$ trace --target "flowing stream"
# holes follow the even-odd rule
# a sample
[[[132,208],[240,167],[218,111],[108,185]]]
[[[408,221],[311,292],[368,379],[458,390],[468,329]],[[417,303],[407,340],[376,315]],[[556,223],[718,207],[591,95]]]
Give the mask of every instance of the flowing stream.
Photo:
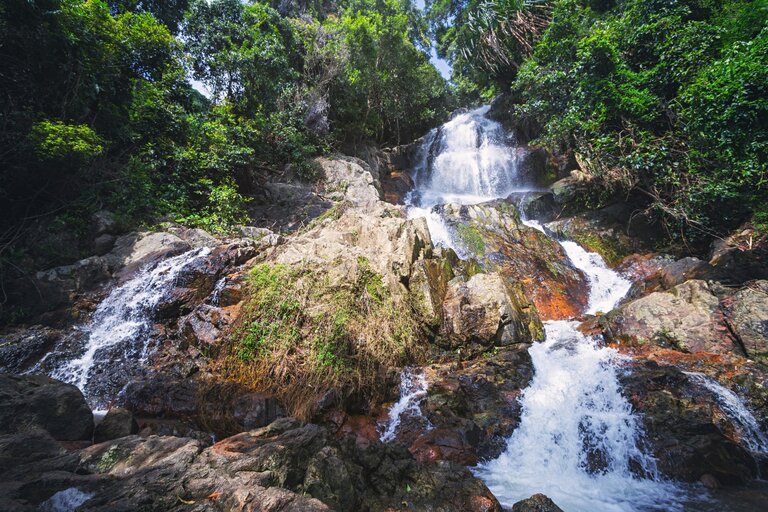
[[[427,389],[428,387],[425,375],[421,372],[411,368],[406,368],[400,376],[400,398],[390,409],[388,415],[388,419],[382,427],[380,438],[381,442],[391,442],[395,439],[402,420],[409,417],[419,419],[424,425],[426,430],[433,428],[428,420],[423,416],[420,407],[420,403],[427,395]]]
[[[82,390],[90,405],[95,409],[105,408],[114,397],[92,388],[90,381],[94,370],[104,365],[112,366],[109,371],[120,373],[122,367],[133,361],[144,362],[149,355],[149,344],[156,307],[172,287],[184,269],[194,262],[207,256],[211,249],[201,248],[166,259],[155,265],[142,268],[132,279],[117,287],[100,303],[88,324],[80,328],[85,334],[83,343],[77,350],[77,357],[65,359],[51,371],[51,376],[75,385]]]
[[[535,374],[521,398],[523,409],[520,425],[508,440],[508,447],[501,456],[476,468],[477,473],[506,507],[537,493],[545,493],[567,512],[590,511],[674,510],[680,508],[681,490],[658,477],[654,459],[643,448],[643,434],[639,419],[622,393],[618,377],[622,359],[615,350],[602,346],[600,339],[586,336],[576,330],[576,321],[550,321],[545,323],[546,340],[530,348]],[[472,204],[505,197],[514,192],[529,191],[534,188],[519,173],[512,140],[498,124],[486,118],[487,106],[456,117],[427,136],[421,150],[421,162],[414,172],[416,188],[409,199],[411,217],[426,217],[434,243],[454,248],[462,256],[461,246],[456,245],[450,228],[440,217],[438,205],[444,203]],[[614,308],[630,288],[630,282],[607,267],[601,257],[570,241],[560,241],[572,264],[586,275],[590,286],[589,305],[585,313],[607,312]],[[526,224],[547,234],[545,229],[533,220]]]

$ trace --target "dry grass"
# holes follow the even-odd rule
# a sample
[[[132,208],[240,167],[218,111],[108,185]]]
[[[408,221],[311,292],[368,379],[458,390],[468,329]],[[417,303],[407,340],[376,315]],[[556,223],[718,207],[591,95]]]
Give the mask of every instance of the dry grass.
[[[249,298],[231,333],[228,349],[220,362],[220,369],[225,377],[259,391],[274,394],[283,404],[291,415],[307,420],[313,417],[320,402],[331,392],[338,403],[354,395],[375,403],[382,399],[387,369],[422,360],[424,355],[419,328],[408,305],[395,299],[364,258],[359,258],[354,282],[333,285],[322,271],[263,264],[252,269],[249,281]]]

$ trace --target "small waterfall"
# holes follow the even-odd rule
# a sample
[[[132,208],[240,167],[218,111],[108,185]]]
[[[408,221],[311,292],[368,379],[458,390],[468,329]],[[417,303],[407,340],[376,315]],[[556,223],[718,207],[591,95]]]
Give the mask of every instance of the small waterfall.
[[[716,402],[727,416],[739,434],[741,443],[754,453],[768,454],[768,436],[763,433],[757,420],[738,396],[734,392],[723,386],[713,379],[703,374],[695,372],[684,372],[691,381],[711,392]]]
[[[65,362],[51,372],[51,376],[75,385],[82,390],[92,406],[104,406],[103,400],[90,396],[88,387],[91,371],[95,366],[109,361],[113,358],[107,349],[120,345],[121,360],[136,359],[143,361],[148,357],[150,336],[155,309],[182,272],[188,265],[210,254],[208,247],[189,251],[177,256],[166,259],[156,265],[143,268],[130,280],[115,289],[99,304],[90,323],[81,328],[86,334],[85,343],[78,357]]]
[[[522,183],[518,170],[518,158],[514,148],[514,138],[497,122],[485,117],[490,107],[485,106],[457,116],[429,134],[426,138],[420,153],[421,161],[415,172],[415,181],[417,192],[415,205],[426,207],[438,204],[453,203],[469,204],[482,202],[493,198],[506,197],[512,192],[531,189],[530,184]]]
[[[513,192],[529,191],[534,188],[520,176],[517,155],[513,148],[514,139],[499,123],[486,117],[489,107],[485,106],[459,115],[428,134],[421,145],[413,175],[415,188],[406,198],[409,218],[426,218],[434,245],[453,248],[462,259],[469,256],[460,244],[455,243],[456,235],[434,207],[440,204],[456,203],[461,204],[475,204],[494,199],[506,197]]]
[[[422,419],[426,424],[426,430],[431,429],[431,425],[422,415],[420,404],[427,395],[427,382],[424,374],[411,368],[405,368],[400,377],[400,398],[390,409],[387,422],[383,426],[380,438],[381,442],[390,442],[394,440],[403,417],[416,417]]]

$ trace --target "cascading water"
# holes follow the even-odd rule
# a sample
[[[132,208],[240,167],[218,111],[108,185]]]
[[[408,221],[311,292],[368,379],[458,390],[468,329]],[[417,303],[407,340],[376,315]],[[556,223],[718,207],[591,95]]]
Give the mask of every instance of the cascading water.
[[[507,449],[499,458],[481,465],[475,470],[503,504],[509,506],[536,493],[544,492],[566,511],[676,510],[682,496],[675,486],[658,478],[654,460],[644,450],[640,423],[627,399],[622,396],[617,374],[621,358],[615,350],[601,346],[599,339],[585,336],[576,329],[577,323],[570,321],[546,321],[546,341],[530,348],[535,376],[521,398],[523,410],[520,424],[508,441]],[[484,118],[486,107],[456,117],[428,136],[422,148],[422,162],[415,171],[416,189],[410,197],[411,217],[426,217],[435,242],[455,248],[451,231],[439,215],[439,204],[449,202],[468,204],[491,200],[534,188],[518,172],[515,152],[508,146],[512,141],[497,123]],[[631,287],[628,281],[607,267],[600,256],[586,251],[573,241],[560,241],[573,266],[585,273],[590,285],[589,305],[585,313],[609,312]],[[528,225],[546,233],[543,227],[533,220]]]
[[[536,188],[520,176],[518,155],[513,148],[514,138],[498,123],[486,117],[489,107],[484,106],[459,115],[427,135],[420,149],[413,175],[415,188],[406,199],[409,218],[426,218],[434,245],[452,247],[461,258],[467,256],[461,247],[454,243],[455,234],[434,207],[440,204],[454,203],[463,204],[475,204],[493,199],[506,197],[512,193],[530,191]]]
[[[157,306],[185,268],[192,263],[210,254],[208,247],[189,251],[162,261],[155,266],[149,266],[142,269],[130,280],[113,290],[98,306],[90,322],[80,329],[85,332],[84,345],[80,348],[79,357],[64,362],[50,372],[53,377],[75,385],[82,390],[91,406],[98,409],[106,406],[107,397],[98,396],[90,391],[89,380],[94,367],[111,362],[114,357],[110,348],[118,347],[121,360],[133,359],[144,360],[148,357],[150,334],[152,330],[153,315]]]
[[[742,442],[752,453],[768,454],[768,436],[763,433],[757,420],[736,394],[713,379],[703,374],[694,372],[684,372],[691,381],[707,389],[713,396],[715,400],[728,417],[740,436]]]
[[[382,442],[392,442],[396,437],[398,429],[404,416],[408,416],[421,419],[428,431],[432,426],[422,415],[420,407],[420,403],[427,395],[427,383],[425,375],[421,372],[407,367],[400,376],[400,398],[390,409],[387,422],[383,426],[380,438]]]
[[[510,504],[542,491],[568,512],[586,511],[674,510],[679,508],[680,492],[674,485],[661,481],[657,473],[654,459],[644,452],[641,426],[627,399],[622,395],[617,373],[622,358],[615,350],[601,346],[598,338],[585,336],[576,329],[578,323],[571,321],[546,321],[546,341],[529,349],[536,374],[521,399],[523,410],[520,426],[510,437],[506,451],[497,459],[479,466],[477,472],[503,504]],[[606,266],[599,256],[588,252],[573,242],[560,242],[574,265],[587,275],[590,287],[588,312],[610,311],[628,291],[630,283]]]

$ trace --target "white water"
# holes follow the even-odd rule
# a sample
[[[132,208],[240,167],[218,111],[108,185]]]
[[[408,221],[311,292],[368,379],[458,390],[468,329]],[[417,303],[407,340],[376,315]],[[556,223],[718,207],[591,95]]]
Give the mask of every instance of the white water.
[[[407,367],[402,373],[400,379],[400,398],[390,409],[387,422],[383,426],[380,438],[381,442],[392,442],[396,437],[397,431],[401,423],[402,418],[406,416],[423,418],[422,419],[426,424],[426,430],[431,429],[431,425],[422,415],[420,404],[427,395],[428,388],[426,378],[423,373]]]
[[[623,397],[617,375],[621,358],[615,350],[601,346],[599,339],[585,336],[576,330],[576,322],[555,321],[546,323],[546,341],[529,349],[536,374],[521,398],[523,409],[520,425],[509,439],[507,449],[498,459],[480,465],[476,470],[505,507],[536,493],[544,492],[567,512],[594,511],[677,510],[682,499],[680,490],[658,477],[654,460],[644,452],[641,425],[628,400]],[[415,172],[416,189],[410,199],[410,216],[426,217],[434,242],[460,249],[450,228],[440,217],[437,205],[449,202],[472,204],[508,196],[512,192],[532,190],[520,176],[511,143],[499,125],[485,118],[487,106],[457,117],[429,135],[422,147],[422,162]],[[607,267],[599,255],[590,253],[574,242],[562,240],[562,245],[572,264],[586,275],[590,288],[589,304],[585,313],[609,312],[630,289],[630,282]],[[401,399],[392,410],[385,434],[394,437],[401,411],[414,406],[410,391],[402,393]],[[533,220],[528,225],[546,233],[545,229]]]
[[[38,510],[41,512],[74,512],[83,504],[94,496],[94,493],[87,493],[75,488],[70,488],[56,493],[40,505]]]
[[[713,379],[703,374],[695,372],[684,372],[692,382],[702,386],[711,392],[716,402],[727,416],[739,434],[741,443],[754,453],[768,454],[768,436],[763,433],[757,420],[738,396],[734,392],[723,386]]]
[[[75,359],[70,360],[52,372],[53,377],[75,385],[88,397],[87,388],[91,369],[99,360],[104,349],[125,342],[129,348],[124,357],[133,357],[143,361],[148,355],[148,335],[152,326],[152,316],[164,295],[173,285],[184,268],[191,263],[208,255],[211,249],[201,248],[162,261],[157,265],[143,268],[130,280],[113,290],[98,306],[89,324],[82,328],[88,334],[83,353]]]
[[[426,207],[448,203],[471,204],[483,202],[491,198],[507,197],[512,192],[532,189],[521,181],[518,170],[518,159],[513,147],[513,139],[499,123],[486,117],[489,107],[484,106],[464,114],[458,115],[428,135],[422,148],[421,161],[414,175],[417,193],[416,205]]]
[[[440,204],[477,204],[493,199],[507,197],[510,193],[533,190],[531,186],[523,183],[518,168],[518,159],[512,145],[512,138],[499,123],[486,117],[489,107],[485,106],[457,116],[447,123],[429,133],[421,147],[414,175],[415,189],[406,199],[409,218],[426,218],[434,245],[453,248],[461,259],[470,256],[457,240],[456,235],[434,207]]]

